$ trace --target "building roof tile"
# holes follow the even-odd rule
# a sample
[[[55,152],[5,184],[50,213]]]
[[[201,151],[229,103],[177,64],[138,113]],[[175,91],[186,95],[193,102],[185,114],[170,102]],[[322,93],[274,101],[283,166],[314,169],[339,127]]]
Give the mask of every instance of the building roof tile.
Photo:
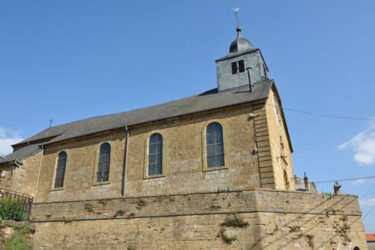
[[[366,238],[367,242],[375,242],[375,233],[366,233]]]
[[[90,118],[69,123],[49,128],[14,145],[15,152],[5,157],[10,160],[23,159],[32,152],[39,150],[41,144],[45,145],[79,137],[129,126],[171,118],[221,108],[227,107],[260,100],[267,98],[274,80],[268,80],[256,83],[251,93],[247,84],[243,86],[218,92],[217,89],[212,89],[201,94],[169,102],[157,105],[126,112]],[[0,164],[5,162],[0,159]]]

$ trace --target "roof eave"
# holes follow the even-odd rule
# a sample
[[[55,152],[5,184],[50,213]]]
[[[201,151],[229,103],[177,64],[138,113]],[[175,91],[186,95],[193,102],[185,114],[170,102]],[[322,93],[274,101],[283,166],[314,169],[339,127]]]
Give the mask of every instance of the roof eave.
[[[278,91],[275,83],[272,80],[272,86],[270,87],[274,89],[280,103],[282,118],[284,119],[282,119],[288,139],[289,146],[291,150],[292,154],[294,151],[292,144],[288,127],[286,121],[286,119],[282,105],[282,102]]]
[[[261,51],[260,50],[259,48],[253,48],[255,49],[251,49],[245,50],[241,52],[233,53],[229,53],[229,54],[225,56],[215,60],[215,62],[217,62],[232,58],[236,57],[250,53],[253,53],[257,51]]]
[[[75,139],[87,137],[104,133],[119,130],[128,127],[128,129],[132,129],[132,127],[149,124],[149,123],[160,122],[165,121],[171,119],[176,119],[195,114],[197,114],[210,111],[218,110],[234,106],[237,106],[265,101],[267,100],[268,96],[265,97],[260,99],[248,101],[243,102],[232,105],[223,106],[218,108],[212,109],[201,110],[198,112],[194,112],[181,115],[167,117],[160,119],[143,122],[131,124],[124,124],[123,126],[117,127],[111,129],[99,131],[91,133],[81,135],[56,141],[48,142],[42,145],[45,146],[52,145],[54,144],[67,142]]]
[[[8,169],[9,167],[16,166],[16,161],[14,160],[10,161],[8,161],[0,162],[0,170],[5,170],[5,168]]]
[[[28,145],[37,144],[49,141],[50,140],[57,137],[58,136],[62,134],[56,134],[58,135],[51,136],[36,140],[22,141],[22,142],[11,145],[12,146],[14,150],[16,150],[23,147]],[[43,132],[42,130],[41,134]]]

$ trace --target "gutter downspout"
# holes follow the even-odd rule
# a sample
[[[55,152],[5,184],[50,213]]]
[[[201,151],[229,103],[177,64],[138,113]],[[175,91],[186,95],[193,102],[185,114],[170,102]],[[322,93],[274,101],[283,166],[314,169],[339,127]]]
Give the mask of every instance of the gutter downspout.
[[[39,165],[37,176],[37,177],[34,189],[34,202],[36,199],[37,189],[39,181],[41,168],[42,167],[42,163],[44,152],[44,147],[43,145],[39,146],[42,148],[41,156],[40,160]]]
[[[127,124],[125,127],[126,135],[125,149],[124,156],[123,174],[123,177],[121,191],[121,196],[124,197],[125,197],[125,192],[126,178],[126,174],[128,158],[128,150],[129,132]]]

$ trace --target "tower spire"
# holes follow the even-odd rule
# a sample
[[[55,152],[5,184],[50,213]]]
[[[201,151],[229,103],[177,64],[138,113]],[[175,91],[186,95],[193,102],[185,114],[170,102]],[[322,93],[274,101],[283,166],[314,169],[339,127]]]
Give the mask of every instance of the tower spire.
[[[242,35],[241,31],[242,31],[240,24],[240,20],[239,15],[240,8],[238,7],[234,7],[233,10],[235,18],[237,23],[237,27],[236,29],[237,35],[235,40],[231,43],[230,48],[230,53],[236,53],[242,51],[240,50],[245,50],[253,47],[249,40],[245,39]]]
[[[233,8],[235,20],[237,24],[236,31],[236,38],[231,43],[229,49],[229,54],[216,60],[217,66],[217,71],[218,91],[220,91],[241,86],[250,85],[250,91],[252,91],[255,84],[264,80],[267,79],[268,69],[259,49],[255,48],[248,39],[245,38],[242,34],[242,30],[240,25],[239,8]]]

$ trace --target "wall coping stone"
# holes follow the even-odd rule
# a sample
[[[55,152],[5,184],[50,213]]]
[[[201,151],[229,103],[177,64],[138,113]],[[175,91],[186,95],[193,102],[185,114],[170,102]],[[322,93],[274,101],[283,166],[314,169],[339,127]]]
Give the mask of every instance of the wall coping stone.
[[[291,191],[286,191],[259,189],[247,190],[223,192],[213,192],[156,196],[100,199],[92,200],[61,202],[34,203],[32,208],[31,219],[32,222],[43,222],[97,220],[126,219],[183,216],[224,214],[247,213],[272,213],[325,215],[323,216],[338,215],[361,216],[361,212],[358,201],[358,197],[353,195],[327,195],[323,193],[310,193]]]

